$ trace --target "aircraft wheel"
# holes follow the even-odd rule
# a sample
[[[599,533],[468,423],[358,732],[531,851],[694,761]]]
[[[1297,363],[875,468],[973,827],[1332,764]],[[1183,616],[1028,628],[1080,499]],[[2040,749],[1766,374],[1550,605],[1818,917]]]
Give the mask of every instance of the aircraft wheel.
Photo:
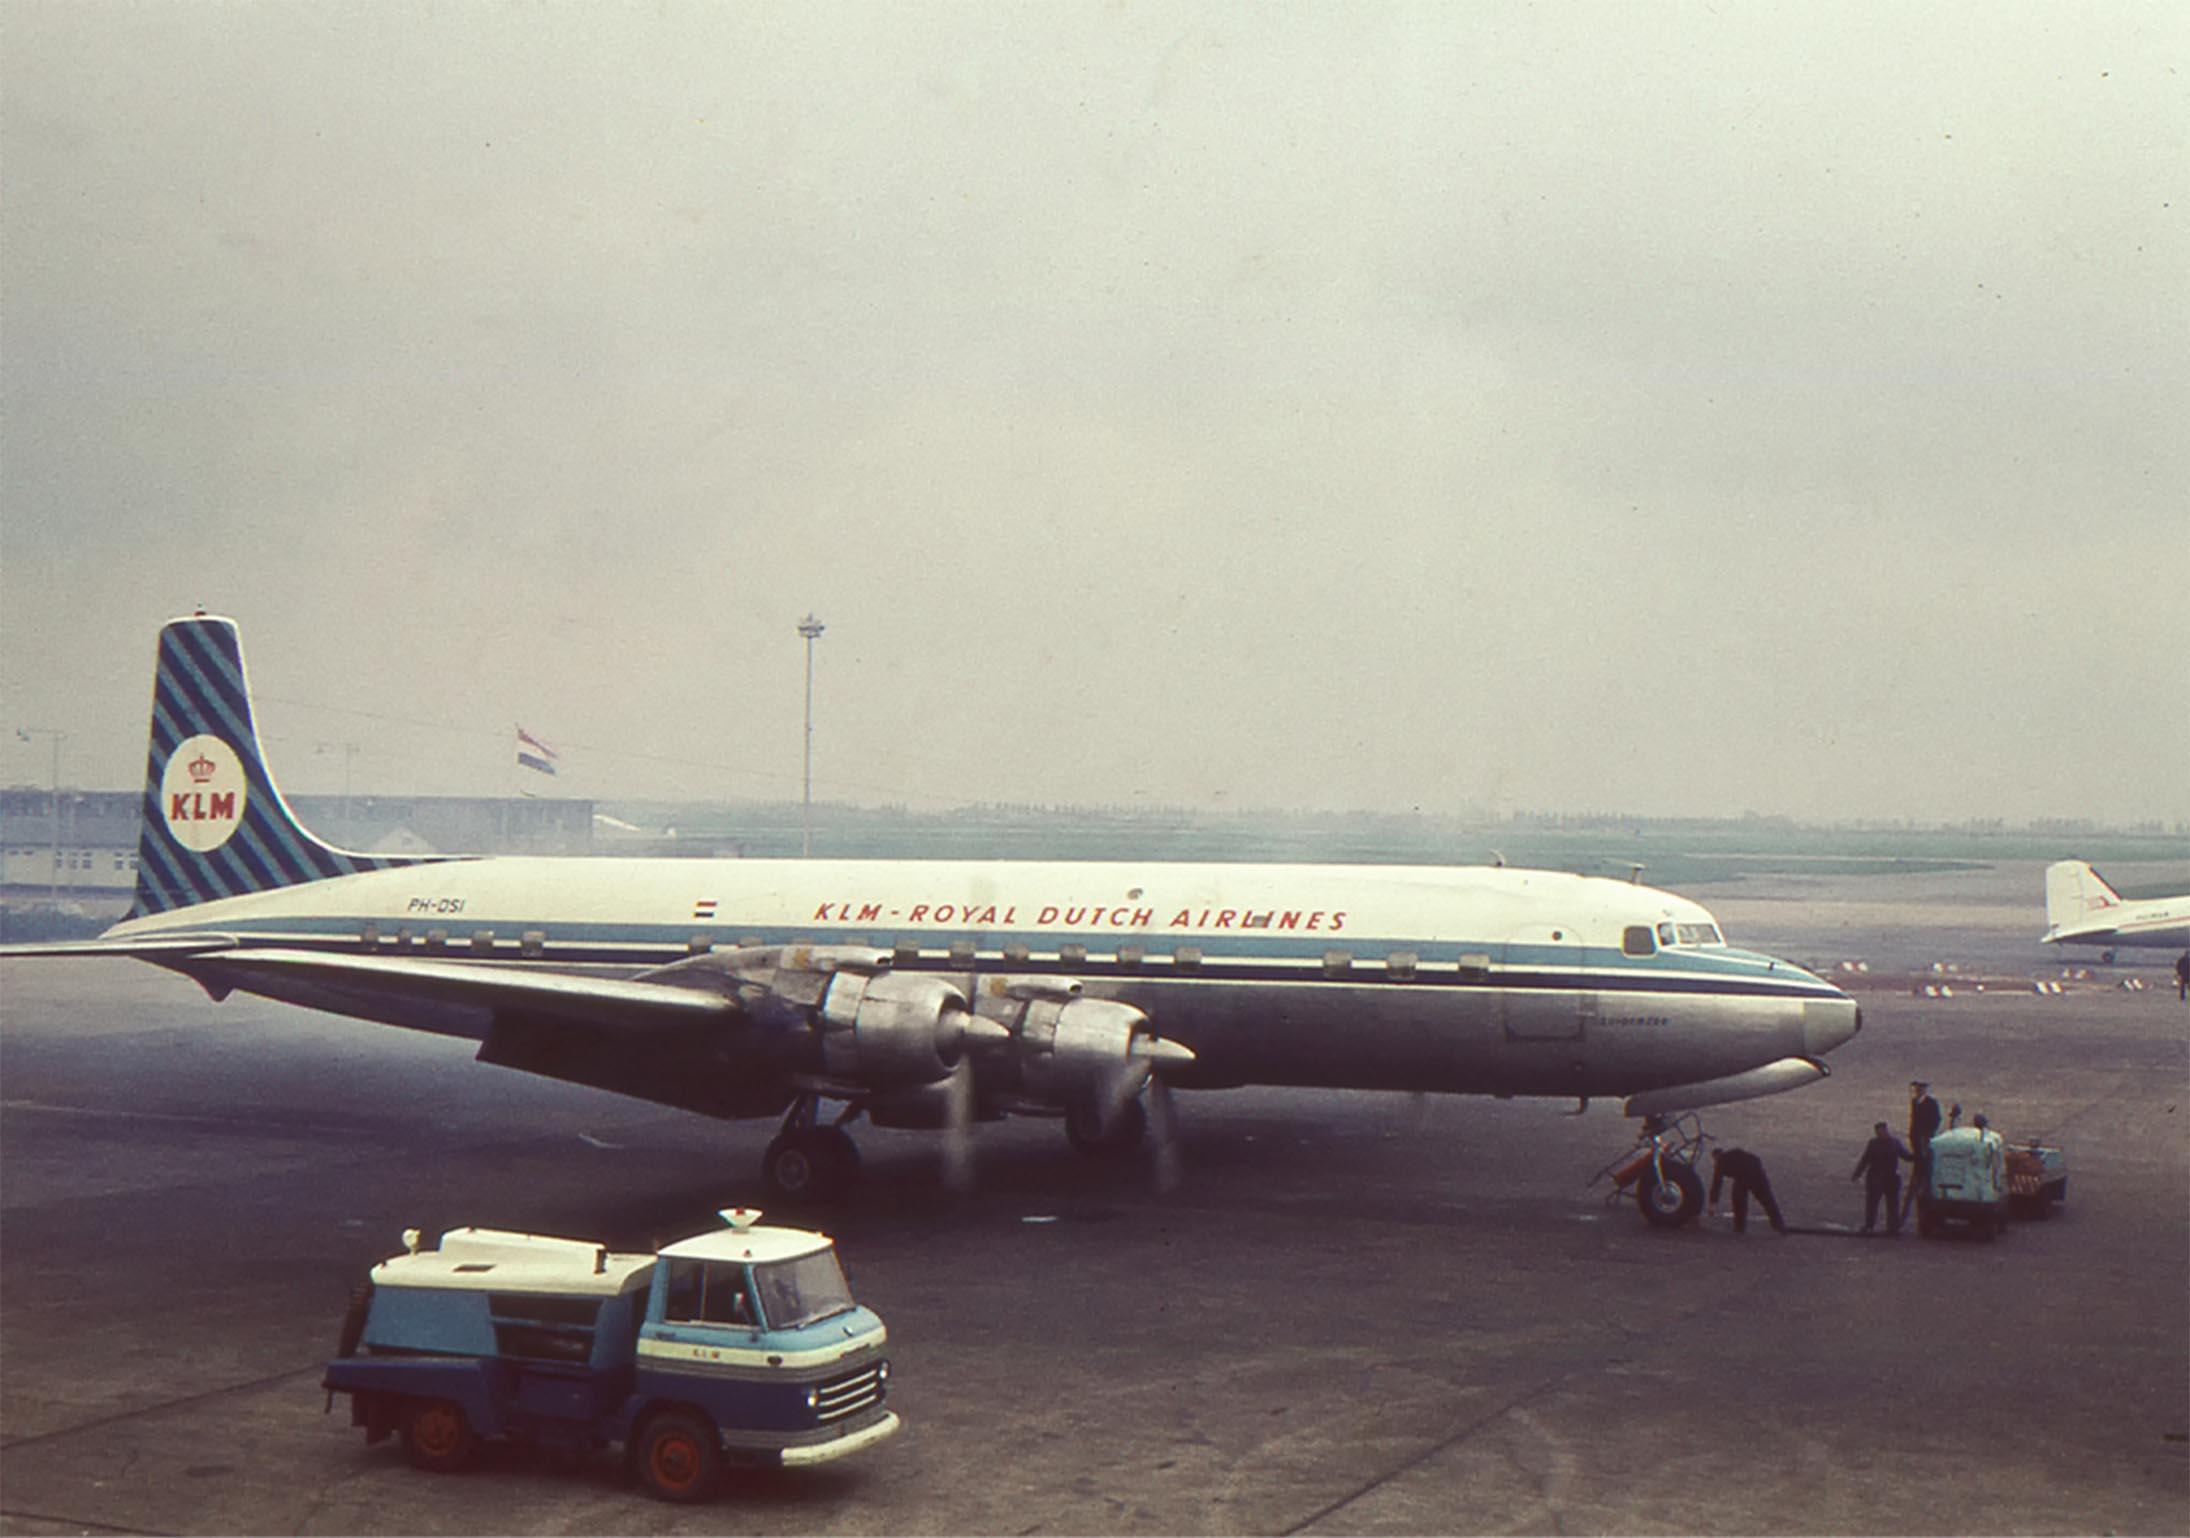
[[[1689,1165],[1667,1162],[1663,1167],[1664,1180],[1647,1173],[1639,1184],[1637,1196],[1643,1215],[1653,1227],[1676,1228],[1694,1221],[1703,1206],[1704,1192],[1701,1178]]]
[[[1075,1150],[1085,1155],[1104,1157],[1124,1154],[1136,1148],[1145,1137],[1148,1129],[1148,1117],[1143,1101],[1136,1098],[1125,1102],[1106,1124],[1096,1103],[1091,1100],[1078,1100],[1067,1107],[1064,1122],[1067,1139]]]
[[[448,1400],[414,1400],[407,1403],[402,1413],[400,1436],[406,1456],[415,1467],[432,1472],[451,1473],[470,1467],[478,1458],[479,1441],[461,1407]]]
[[[841,1194],[856,1177],[858,1166],[857,1148],[848,1135],[838,1128],[803,1128],[777,1136],[763,1153],[763,1184],[771,1199],[791,1201],[827,1201]]]
[[[697,1502],[712,1494],[719,1480],[723,1463],[720,1440],[713,1428],[696,1415],[670,1411],[649,1421],[636,1448],[637,1469],[648,1490],[660,1499],[677,1503]]]

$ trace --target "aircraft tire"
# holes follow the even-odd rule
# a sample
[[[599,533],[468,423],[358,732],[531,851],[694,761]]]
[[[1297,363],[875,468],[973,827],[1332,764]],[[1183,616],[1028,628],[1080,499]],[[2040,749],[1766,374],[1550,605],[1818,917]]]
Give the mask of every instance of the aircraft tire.
[[[1662,1182],[1651,1174],[1646,1174],[1638,1186],[1637,1199],[1645,1219],[1654,1227],[1677,1228],[1695,1221],[1703,1206],[1704,1193],[1701,1177],[1688,1165],[1668,1161],[1662,1168],[1666,1178]]]
[[[842,1193],[858,1175],[858,1150],[848,1135],[836,1128],[802,1128],[778,1136],[764,1151],[762,1166],[763,1184],[772,1201],[829,1201]]]
[[[1148,1117],[1144,1102],[1137,1098],[1125,1102],[1106,1128],[1098,1108],[1092,1100],[1076,1101],[1067,1107],[1064,1124],[1067,1140],[1078,1153],[1095,1157],[1115,1157],[1132,1151],[1144,1140],[1148,1130]]]
[[[696,1415],[673,1410],[657,1415],[647,1423],[635,1448],[637,1472],[650,1493],[663,1500],[682,1505],[703,1500],[714,1493],[722,1474],[723,1458],[720,1439],[713,1427]]]
[[[434,1473],[454,1473],[471,1467],[478,1459],[481,1444],[461,1407],[449,1400],[407,1400],[401,1413],[400,1438],[406,1457],[413,1466]]]

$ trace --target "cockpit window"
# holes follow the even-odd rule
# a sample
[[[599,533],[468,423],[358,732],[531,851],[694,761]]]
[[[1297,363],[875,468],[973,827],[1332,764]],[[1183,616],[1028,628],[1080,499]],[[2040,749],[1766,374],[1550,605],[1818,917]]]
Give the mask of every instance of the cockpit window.
[[[1657,948],[1652,929],[1646,925],[1631,925],[1624,928],[1622,949],[1626,955],[1639,957],[1653,955]]]
[[[1677,943],[1677,935],[1675,925],[1669,921],[1658,923],[1656,931],[1657,937],[1660,944],[1670,946]]]
[[[1715,925],[1707,923],[1684,923],[1677,925],[1677,942],[1686,945],[1721,945],[1725,943]]]

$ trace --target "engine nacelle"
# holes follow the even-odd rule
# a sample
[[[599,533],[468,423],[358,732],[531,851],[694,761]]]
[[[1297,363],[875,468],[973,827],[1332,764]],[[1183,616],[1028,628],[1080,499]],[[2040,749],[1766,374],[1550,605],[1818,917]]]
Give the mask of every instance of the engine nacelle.
[[[1026,1003],[1017,1028],[1017,1060],[1027,1089],[1052,1099],[1066,1099],[1111,1082],[1131,1067],[1136,1037],[1153,1037],[1149,1021],[1141,1010],[1115,1001],[1085,998],[1036,997]]]
[[[875,1084],[927,1084],[946,1078],[957,1063],[972,1021],[962,992],[940,979],[909,974],[838,971],[830,977],[817,1010],[824,1070],[832,1076]]]

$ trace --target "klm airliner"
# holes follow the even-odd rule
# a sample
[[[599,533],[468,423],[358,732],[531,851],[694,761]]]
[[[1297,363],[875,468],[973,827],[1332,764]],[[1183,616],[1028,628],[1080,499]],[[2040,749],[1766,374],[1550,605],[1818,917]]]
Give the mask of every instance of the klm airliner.
[[[857,1171],[852,1123],[939,1129],[960,1166],[970,1124],[1013,1114],[1058,1116],[1076,1147],[1113,1151],[1168,1123],[1166,1090],[1281,1085],[1531,1097],[1620,1097],[1649,1133],[1674,1113],[1804,1086],[1828,1075],[1822,1058],[1860,1030],[1855,1002],[1801,967],[1732,946],[1698,903],[1629,881],[1514,868],[1173,863],[388,856],[332,848],[297,822],[270,774],[256,731],[237,625],[202,613],[170,622],[159,640],[134,908],[96,941],[7,948],[1,955],[129,955],[190,976],[217,998],[238,990],[327,1012],[475,1040],[481,1060],[725,1118],[781,1118],[761,1170],[772,1195],[822,1197]],[[1692,1169],[1668,1160],[1644,1177],[1644,1211],[1656,1222],[1687,1221],[1702,1195]]]

